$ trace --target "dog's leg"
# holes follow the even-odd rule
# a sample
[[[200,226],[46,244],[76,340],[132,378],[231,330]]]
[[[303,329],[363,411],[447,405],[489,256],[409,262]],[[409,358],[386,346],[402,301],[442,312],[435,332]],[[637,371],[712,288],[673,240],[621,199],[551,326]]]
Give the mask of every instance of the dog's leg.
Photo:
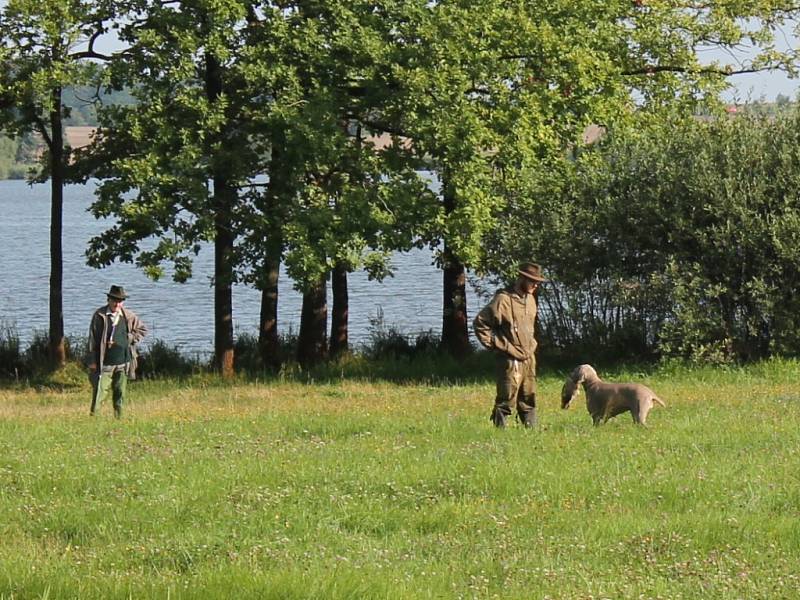
[[[649,414],[653,407],[653,400],[658,400],[659,404],[661,402],[653,395],[651,400],[649,397],[647,401],[642,403],[640,407],[641,417],[641,424],[646,426],[646,421]]]
[[[646,428],[647,426],[645,422],[647,416],[647,412],[640,409],[638,410],[631,410],[631,413],[634,423],[641,426]]]

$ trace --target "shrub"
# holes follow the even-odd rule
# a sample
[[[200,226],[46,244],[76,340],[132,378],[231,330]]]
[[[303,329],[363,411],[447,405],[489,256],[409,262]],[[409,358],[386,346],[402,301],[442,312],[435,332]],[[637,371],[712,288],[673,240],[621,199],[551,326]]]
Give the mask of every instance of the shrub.
[[[263,367],[259,350],[258,336],[250,333],[238,333],[234,345],[234,367],[236,371],[254,372],[262,369]]]
[[[513,273],[513,263],[532,256],[545,265],[554,281],[541,289],[540,316],[542,340],[560,349],[589,349],[595,357],[633,359],[670,356],[712,363],[758,360],[770,356],[800,355],[800,152],[800,109],[767,118],[750,114],[706,120],[677,118],[638,122],[611,127],[604,139],[551,169],[533,169],[509,182],[504,192],[510,198],[505,224],[492,232],[486,244],[490,271],[497,274]]]
[[[9,324],[0,320],[0,377],[5,378],[18,378],[24,370],[24,364],[20,350],[20,342],[18,333],[14,325]]]
[[[411,359],[423,354],[438,352],[441,342],[440,337],[431,330],[420,333],[416,337],[412,334],[406,334],[400,331],[395,325],[387,326],[383,311],[379,306],[375,317],[370,318],[369,339],[362,350],[365,356],[372,359],[406,358]]]
[[[194,358],[187,357],[181,353],[177,346],[170,346],[164,340],[156,339],[149,345],[148,349],[140,354],[137,374],[143,378],[154,378],[162,376],[187,376],[203,369],[202,362],[198,357]]]
[[[47,332],[43,331],[34,331],[30,342],[24,353],[24,360],[29,373],[39,372],[47,369],[49,365],[49,336]]]

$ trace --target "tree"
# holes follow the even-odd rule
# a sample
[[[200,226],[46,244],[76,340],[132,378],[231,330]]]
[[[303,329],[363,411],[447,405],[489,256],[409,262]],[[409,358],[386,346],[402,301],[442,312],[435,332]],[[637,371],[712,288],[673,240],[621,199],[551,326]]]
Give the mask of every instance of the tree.
[[[236,280],[235,259],[236,219],[249,178],[264,170],[266,149],[254,131],[259,121],[254,115],[261,107],[251,100],[259,94],[249,86],[251,75],[243,58],[250,50],[253,30],[253,3],[245,0],[228,0],[220,2],[144,2],[120,31],[120,37],[128,46],[124,60],[114,65],[114,85],[118,88],[129,86],[138,102],[134,107],[116,107],[101,114],[101,131],[96,142],[84,156],[83,176],[95,176],[101,179],[92,209],[96,217],[114,215],[118,224],[92,240],[88,252],[90,263],[98,267],[116,260],[135,262],[153,279],[163,276],[165,263],[172,264],[174,280],[183,281],[192,275],[192,259],[204,241],[214,244],[214,361],[223,376],[233,375],[233,329],[232,286]],[[153,248],[144,249],[141,242],[154,238],[158,240]]]
[[[759,1],[726,7],[618,2],[542,6],[529,2],[392,0],[378,2],[205,0],[200,2],[144,3],[122,31],[131,48],[118,81],[138,85],[139,109],[108,111],[104,142],[115,160],[95,171],[104,177],[96,214],[117,216],[120,225],[95,241],[90,251],[96,264],[115,258],[135,260],[157,277],[163,261],[173,261],[178,278],[190,276],[191,256],[201,241],[215,240],[215,353],[223,373],[232,365],[232,317],[229,286],[239,279],[263,287],[262,347],[266,359],[276,340],[276,276],[282,260],[297,286],[316,300],[310,313],[319,315],[330,270],[337,270],[337,289],[342,291],[343,273],[367,265],[376,273],[386,273],[385,253],[423,243],[437,249],[443,270],[443,343],[454,354],[468,351],[465,270],[508,272],[519,257],[491,255],[485,240],[506,225],[505,218],[524,182],[570,151],[587,125],[629,118],[638,103],[646,110],[672,103],[694,108],[700,95],[714,96],[732,70],[696,62],[696,47],[710,39],[734,45],[745,35],[740,17],[766,20],[765,30],[745,33],[766,44],[769,25],[792,8]],[[387,151],[370,145],[364,136],[347,133],[353,125],[367,133],[391,133],[395,142]],[[421,192],[422,178],[412,170],[427,163],[442,184],[438,194]],[[325,348],[322,318],[302,336],[315,348]],[[740,71],[782,64],[783,56],[768,53]],[[140,241],[165,234],[153,250],[141,250]],[[254,184],[251,179],[268,172],[267,184]]]
[[[33,132],[42,137],[46,147],[41,166],[33,181],[39,183],[50,180],[51,196],[49,310],[49,328],[48,347],[50,358],[56,367],[65,363],[65,341],[63,319],[63,270],[62,237],[63,190],[66,170],[72,155],[71,150],[65,143],[63,125],[71,110],[65,103],[62,90],[69,85],[96,83],[101,73],[95,60],[109,58],[95,51],[95,43],[113,27],[114,9],[121,4],[108,1],[10,0],[3,10],[0,22],[0,37],[3,41],[2,58],[0,120],[4,132],[18,137]]]
[[[130,86],[138,98],[137,107],[106,110],[99,140],[86,155],[84,174],[101,178],[94,210],[97,216],[115,215],[119,224],[93,240],[89,253],[92,264],[101,265],[116,259],[138,262],[152,277],[162,276],[164,263],[172,263],[177,280],[191,276],[191,258],[201,242],[213,239],[216,251],[215,284],[215,352],[220,369],[228,371],[232,346],[230,282],[244,281],[262,289],[260,343],[264,365],[275,365],[277,352],[277,275],[284,256],[290,276],[315,305],[303,314],[320,314],[328,272],[336,265],[349,270],[367,263],[373,274],[385,273],[381,258],[388,254],[381,244],[411,237],[394,231],[394,214],[404,207],[397,197],[422,194],[423,185],[413,171],[414,162],[400,159],[405,148],[378,149],[349,131],[351,113],[368,113],[375,107],[378,85],[366,85],[374,54],[382,51],[377,39],[388,26],[372,13],[372,3],[364,2],[345,9],[337,2],[254,3],[234,0],[221,3],[179,3],[142,5],[141,12],[120,34],[130,47],[115,69],[115,86]],[[316,318],[301,327],[305,361],[318,361],[325,346],[324,319]],[[140,243],[149,238],[160,238],[154,249],[143,249]],[[253,180],[266,172],[269,180],[259,184]]]
[[[772,116],[746,111],[713,119],[678,116],[655,119],[641,113],[632,123],[611,129],[602,141],[582,151],[574,162],[563,160],[560,172],[525,190],[542,200],[514,205],[502,242],[491,244],[512,253],[535,253],[543,257],[557,277],[557,284],[549,286],[541,314],[545,340],[572,355],[595,356],[600,348],[607,357],[675,356],[703,362],[727,362],[798,353],[798,293],[800,289],[800,216],[798,147],[799,115],[796,110]]]
[[[426,241],[439,250],[439,261],[443,269],[443,346],[459,354],[468,349],[466,309],[463,280],[465,267],[482,272],[514,273],[512,263],[524,257],[507,255],[494,264],[486,252],[485,237],[506,227],[510,195],[520,178],[533,177],[537,170],[547,169],[579,141],[589,123],[607,124],[629,117],[636,109],[649,110],[681,104],[691,111],[703,98],[713,99],[731,74],[775,67],[794,69],[793,53],[777,54],[770,45],[775,25],[798,13],[791,2],[704,3],[590,2],[549,3],[451,0],[436,2],[415,2],[416,14],[397,25],[397,36],[407,42],[393,72],[396,88],[394,114],[420,156],[427,156],[442,185],[437,202],[440,216],[427,231]],[[731,47],[750,39],[764,50],[748,64],[735,67],[699,63],[698,50],[705,46]]]
[[[414,170],[419,164],[402,144],[378,146],[369,139],[361,119],[381,110],[384,97],[391,93],[381,78],[392,22],[383,19],[374,2],[299,2],[284,3],[280,11],[263,12],[265,24],[253,60],[280,66],[279,77],[263,80],[261,88],[269,99],[268,119],[271,153],[269,180],[262,197],[254,199],[251,222],[242,224],[246,243],[241,262],[252,269],[251,280],[258,280],[263,264],[280,262],[262,260],[265,239],[273,255],[280,249],[290,276],[305,296],[298,357],[303,364],[312,364],[326,357],[327,279],[333,273],[334,304],[330,344],[333,354],[347,350],[347,273],[365,267],[377,279],[388,273],[386,261],[390,250],[410,247],[413,235],[406,227],[398,233],[398,214],[415,214],[426,187]]]

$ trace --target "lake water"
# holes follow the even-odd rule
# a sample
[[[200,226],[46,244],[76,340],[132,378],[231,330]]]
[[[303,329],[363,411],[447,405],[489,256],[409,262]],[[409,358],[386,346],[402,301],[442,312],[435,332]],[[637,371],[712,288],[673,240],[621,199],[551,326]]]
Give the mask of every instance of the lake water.
[[[63,242],[64,271],[63,292],[65,333],[70,336],[85,336],[92,310],[105,303],[105,295],[112,284],[124,285],[129,297],[126,305],[139,314],[150,330],[149,339],[161,339],[187,353],[209,354],[213,347],[213,290],[209,282],[213,272],[213,248],[205,246],[196,259],[193,278],[183,285],[166,278],[154,283],[131,264],[115,264],[100,270],[87,267],[84,254],[88,240],[112,224],[97,220],[86,210],[93,199],[93,186],[68,186],[65,190]],[[49,184],[30,186],[25,181],[0,181],[0,324],[13,325],[23,343],[27,343],[36,331],[47,332],[48,326],[50,196]],[[431,250],[417,250],[393,256],[394,277],[381,283],[370,281],[362,271],[349,276],[350,320],[350,340],[357,347],[369,340],[372,320],[382,311],[385,324],[410,335],[430,330],[439,333],[441,328],[441,272],[434,266]],[[246,332],[257,336],[261,293],[245,286],[236,286],[233,293],[235,334]],[[302,296],[292,288],[292,282],[282,273],[279,284],[279,329],[281,333],[298,332]],[[473,316],[483,302],[468,288],[468,312]]]

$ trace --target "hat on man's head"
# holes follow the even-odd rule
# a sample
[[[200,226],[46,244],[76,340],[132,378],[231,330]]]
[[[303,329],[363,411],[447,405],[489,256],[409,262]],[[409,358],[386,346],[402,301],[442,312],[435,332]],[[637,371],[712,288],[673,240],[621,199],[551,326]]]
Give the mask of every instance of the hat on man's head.
[[[127,299],[127,295],[123,286],[112,285],[107,295],[109,298],[113,298],[121,301]]]
[[[545,282],[548,280],[542,276],[542,270],[540,265],[535,263],[523,263],[519,266],[518,273],[519,275],[531,280],[538,282]]]

